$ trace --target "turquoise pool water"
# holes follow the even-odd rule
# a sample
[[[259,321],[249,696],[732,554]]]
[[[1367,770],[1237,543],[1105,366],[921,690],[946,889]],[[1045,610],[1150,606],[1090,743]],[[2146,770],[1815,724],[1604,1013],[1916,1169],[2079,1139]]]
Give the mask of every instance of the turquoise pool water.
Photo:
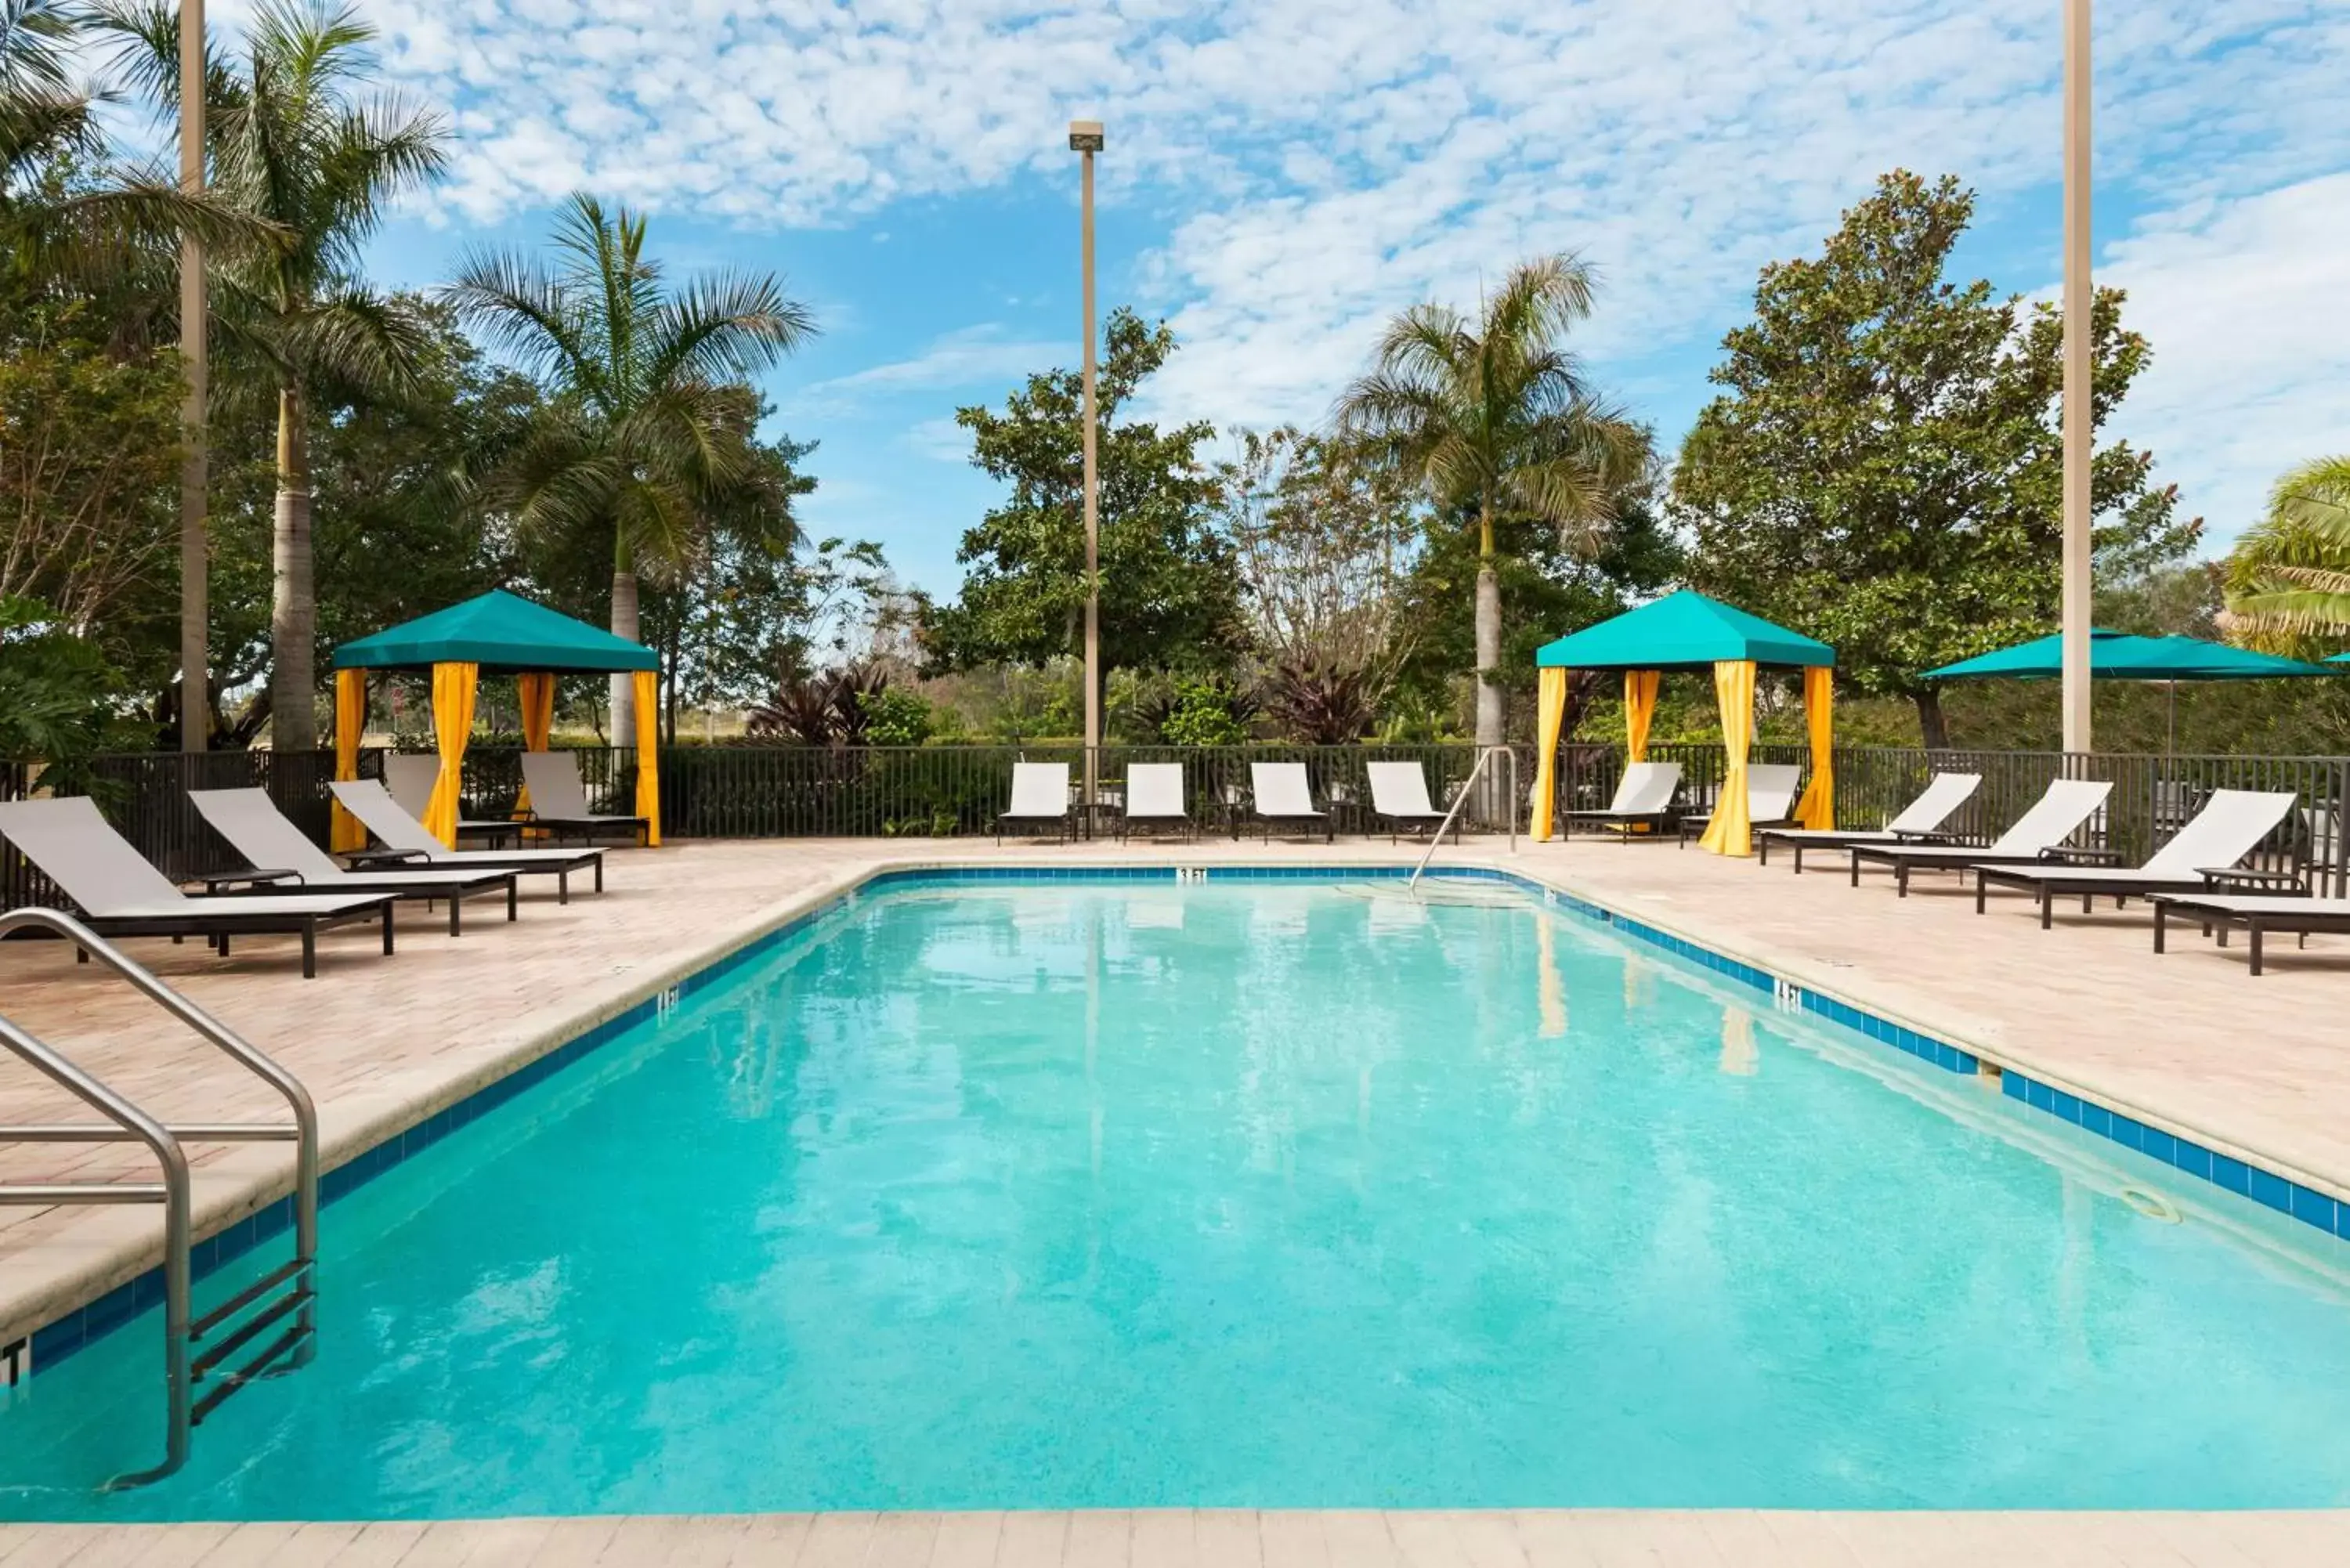
[[[306,1372],[244,1393],[198,1432],[190,1469],[159,1488],[99,1500],[91,1481],[151,1461],[160,1422],[151,1316],[40,1374],[0,1408],[0,1517],[256,1518],[1116,1505],[1984,1507],[2283,1506],[2350,1502],[2350,1251],[1949,1075],[1525,899],[1428,906],[1326,886],[966,886],[868,897],[328,1210],[319,1360]]]

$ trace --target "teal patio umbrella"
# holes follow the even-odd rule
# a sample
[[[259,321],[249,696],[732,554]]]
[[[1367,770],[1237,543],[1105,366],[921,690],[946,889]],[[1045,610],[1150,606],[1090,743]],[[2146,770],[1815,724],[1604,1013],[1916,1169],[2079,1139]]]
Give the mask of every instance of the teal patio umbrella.
[[[2166,753],[2175,749],[2175,700],[2178,682],[2314,677],[2344,674],[2344,670],[2183,636],[2152,638],[2095,628],[2090,638],[2092,679],[2156,681],[2165,684],[2169,698],[2166,723]],[[1926,671],[1923,680],[1994,679],[2046,680],[2062,676],[2062,635],[2054,634]]]

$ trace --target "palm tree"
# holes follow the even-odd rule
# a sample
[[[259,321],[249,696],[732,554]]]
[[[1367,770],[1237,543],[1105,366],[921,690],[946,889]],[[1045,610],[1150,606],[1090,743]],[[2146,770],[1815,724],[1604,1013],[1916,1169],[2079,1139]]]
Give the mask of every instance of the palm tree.
[[[2313,644],[2337,642],[2350,636],[2350,455],[2318,459],[2287,472],[2273,488],[2267,515],[2242,536],[2228,558],[2222,628],[2239,641],[2281,652],[2314,652]]]
[[[432,181],[443,167],[445,133],[438,116],[390,93],[359,88],[372,67],[375,30],[350,9],[330,9],[320,0],[264,0],[247,31],[242,73],[224,64],[212,69],[207,136],[218,198],[286,232],[275,252],[227,259],[215,278],[214,317],[224,340],[224,393],[255,389],[276,401],[270,698],[273,746],[286,752],[317,747],[316,620],[308,435],[311,400],[325,389],[375,395],[395,394],[411,381],[429,336],[412,307],[371,289],[359,272],[360,250],[394,199]],[[140,84],[168,104],[176,99],[177,17],[151,0],[104,11],[99,24],[121,38],[120,63]]]
[[[1340,429],[1383,448],[1413,476],[1440,511],[1474,517],[1481,561],[1475,589],[1476,739],[1481,745],[1498,745],[1504,738],[1503,691],[1494,678],[1501,656],[1501,607],[1497,571],[1496,525],[1516,519],[1539,519],[1587,550],[1607,537],[1617,494],[1644,473],[1648,459],[1648,433],[1593,391],[1578,361],[1559,341],[1591,310],[1592,281],[1586,266],[1569,255],[1522,262],[1472,320],[1448,306],[1424,302],[1394,318],[1380,339],[1373,369],[1346,391],[1336,411]]]
[[[552,236],[558,261],[551,272],[518,253],[485,252],[468,258],[444,296],[496,346],[525,364],[548,393],[522,442],[491,479],[523,527],[549,535],[596,540],[611,552],[610,629],[635,641],[639,637],[639,573],[671,581],[695,558],[713,504],[755,475],[751,436],[757,407],[743,380],[787,355],[816,330],[811,317],[772,274],[713,275],[666,292],[659,265],[645,256],[646,219],[624,207],[608,212],[593,195],[575,193],[565,205]],[[621,675],[611,684],[612,736],[623,744],[634,729],[632,685]]]
[[[67,0],[0,0],[0,240],[8,262],[31,282],[45,282],[59,275],[120,274],[132,260],[165,261],[179,238],[192,234],[210,245],[265,247],[284,238],[273,225],[206,195],[188,192],[153,170],[108,167],[106,142],[92,110],[92,96],[77,83],[70,69],[78,36],[94,16]],[[68,182],[53,178],[61,169],[78,164],[91,176]],[[176,21],[165,15],[162,26],[176,40]]]

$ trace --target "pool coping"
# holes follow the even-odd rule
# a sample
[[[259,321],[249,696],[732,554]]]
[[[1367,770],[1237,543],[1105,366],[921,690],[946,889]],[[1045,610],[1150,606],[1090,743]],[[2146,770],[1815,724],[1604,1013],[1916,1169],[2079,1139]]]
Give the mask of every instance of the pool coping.
[[[756,911],[605,1001],[543,1028],[430,1090],[359,1121],[321,1144],[321,1205],[332,1203],[646,1021],[844,909],[892,885],[1276,883],[1406,879],[1412,867],[1400,862],[1025,860],[1010,863],[944,857],[879,863],[849,870]],[[1430,878],[1501,882],[1766,995],[1778,1009],[1808,1012],[1954,1075],[1997,1075],[2004,1096],[2264,1206],[2336,1240],[2350,1241],[2350,1184],[2334,1181],[2076,1078],[2045,1073],[2008,1046],[1968,1039],[1970,1032],[1855,995],[1783,954],[1765,961],[1685,933],[1667,919],[1600,902],[1550,873],[1495,862],[1489,855],[1428,867]],[[86,1268],[15,1303],[0,1301],[0,1389],[19,1383],[111,1333],[161,1300],[161,1239],[127,1238]],[[199,1281],[291,1227],[289,1179],[283,1170],[255,1175],[199,1205],[191,1272]]]

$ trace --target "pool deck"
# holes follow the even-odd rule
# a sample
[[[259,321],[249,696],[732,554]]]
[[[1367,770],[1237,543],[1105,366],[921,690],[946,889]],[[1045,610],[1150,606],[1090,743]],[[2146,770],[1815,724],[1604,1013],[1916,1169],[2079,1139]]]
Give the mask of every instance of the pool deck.
[[[2350,1552],[2350,1523],[2339,1515],[2303,1513],[1875,1513],[1581,1511],[1348,1512],[1165,1510],[1063,1512],[768,1515],[332,1524],[0,1527],[0,1568],[2285,1568],[2341,1563]]]
[[[2059,914],[2059,929],[2043,933],[2019,897],[1978,918],[1953,881],[1928,877],[1903,901],[1881,877],[1855,892],[1838,867],[1791,873],[1659,844],[1504,846],[1499,840],[1443,850],[1441,861],[1512,868],[2345,1199],[2350,1199],[2350,1064],[2339,1023],[2350,994],[2350,937],[2272,943],[2270,973],[2251,979],[2241,955],[2184,931],[2157,958],[2144,911]],[[469,909],[466,935],[452,941],[414,905],[403,906],[400,953],[386,961],[363,930],[322,938],[319,979],[301,981],[291,940],[253,938],[224,962],[198,945],[135,940],[129,950],[294,1071],[317,1097],[329,1168],[466,1096],[876,869],[951,864],[1396,864],[1418,854],[1380,843],[1237,845],[1212,837],[1194,846],[1071,846],[872,840],[703,842],[612,854],[604,896],[527,892],[517,925]],[[325,1562],[1151,1562],[1163,1537],[1180,1562],[1932,1562],[1965,1560],[2251,1563],[2350,1561],[2350,1516],[2031,1516],[1604,1514],[1332,1516],[1177,1513],[1010,1517],[1000,1542],[983,1515],[827,1521],[795,1545],[789,1522],[636,1521],[590,1542],[610,1521],[351,1527],[296,1542],[256,1526],[88,1535],[0,1528],[0,1568],[132,1563]],[[257,1120],[283,1116],[282,1102],[95,967],[77,968],[60,943],[0,943],[0,1010],[169,1121]],[[144,1207],[0,1211],[0,1346],[154,1264],[158,1220]],[[219,1229],[285,1191],[285,1145],[194,1147],[198,1235]],[[120,1145],[0,1148],[0,1179],[148,1179],[140,1152]],[[0,1058],[0,1122],[81,1120],[78,1106],[13,1058]],[[2098,1545],[2046,1554],[2076,1530],[2095,1531]]]

